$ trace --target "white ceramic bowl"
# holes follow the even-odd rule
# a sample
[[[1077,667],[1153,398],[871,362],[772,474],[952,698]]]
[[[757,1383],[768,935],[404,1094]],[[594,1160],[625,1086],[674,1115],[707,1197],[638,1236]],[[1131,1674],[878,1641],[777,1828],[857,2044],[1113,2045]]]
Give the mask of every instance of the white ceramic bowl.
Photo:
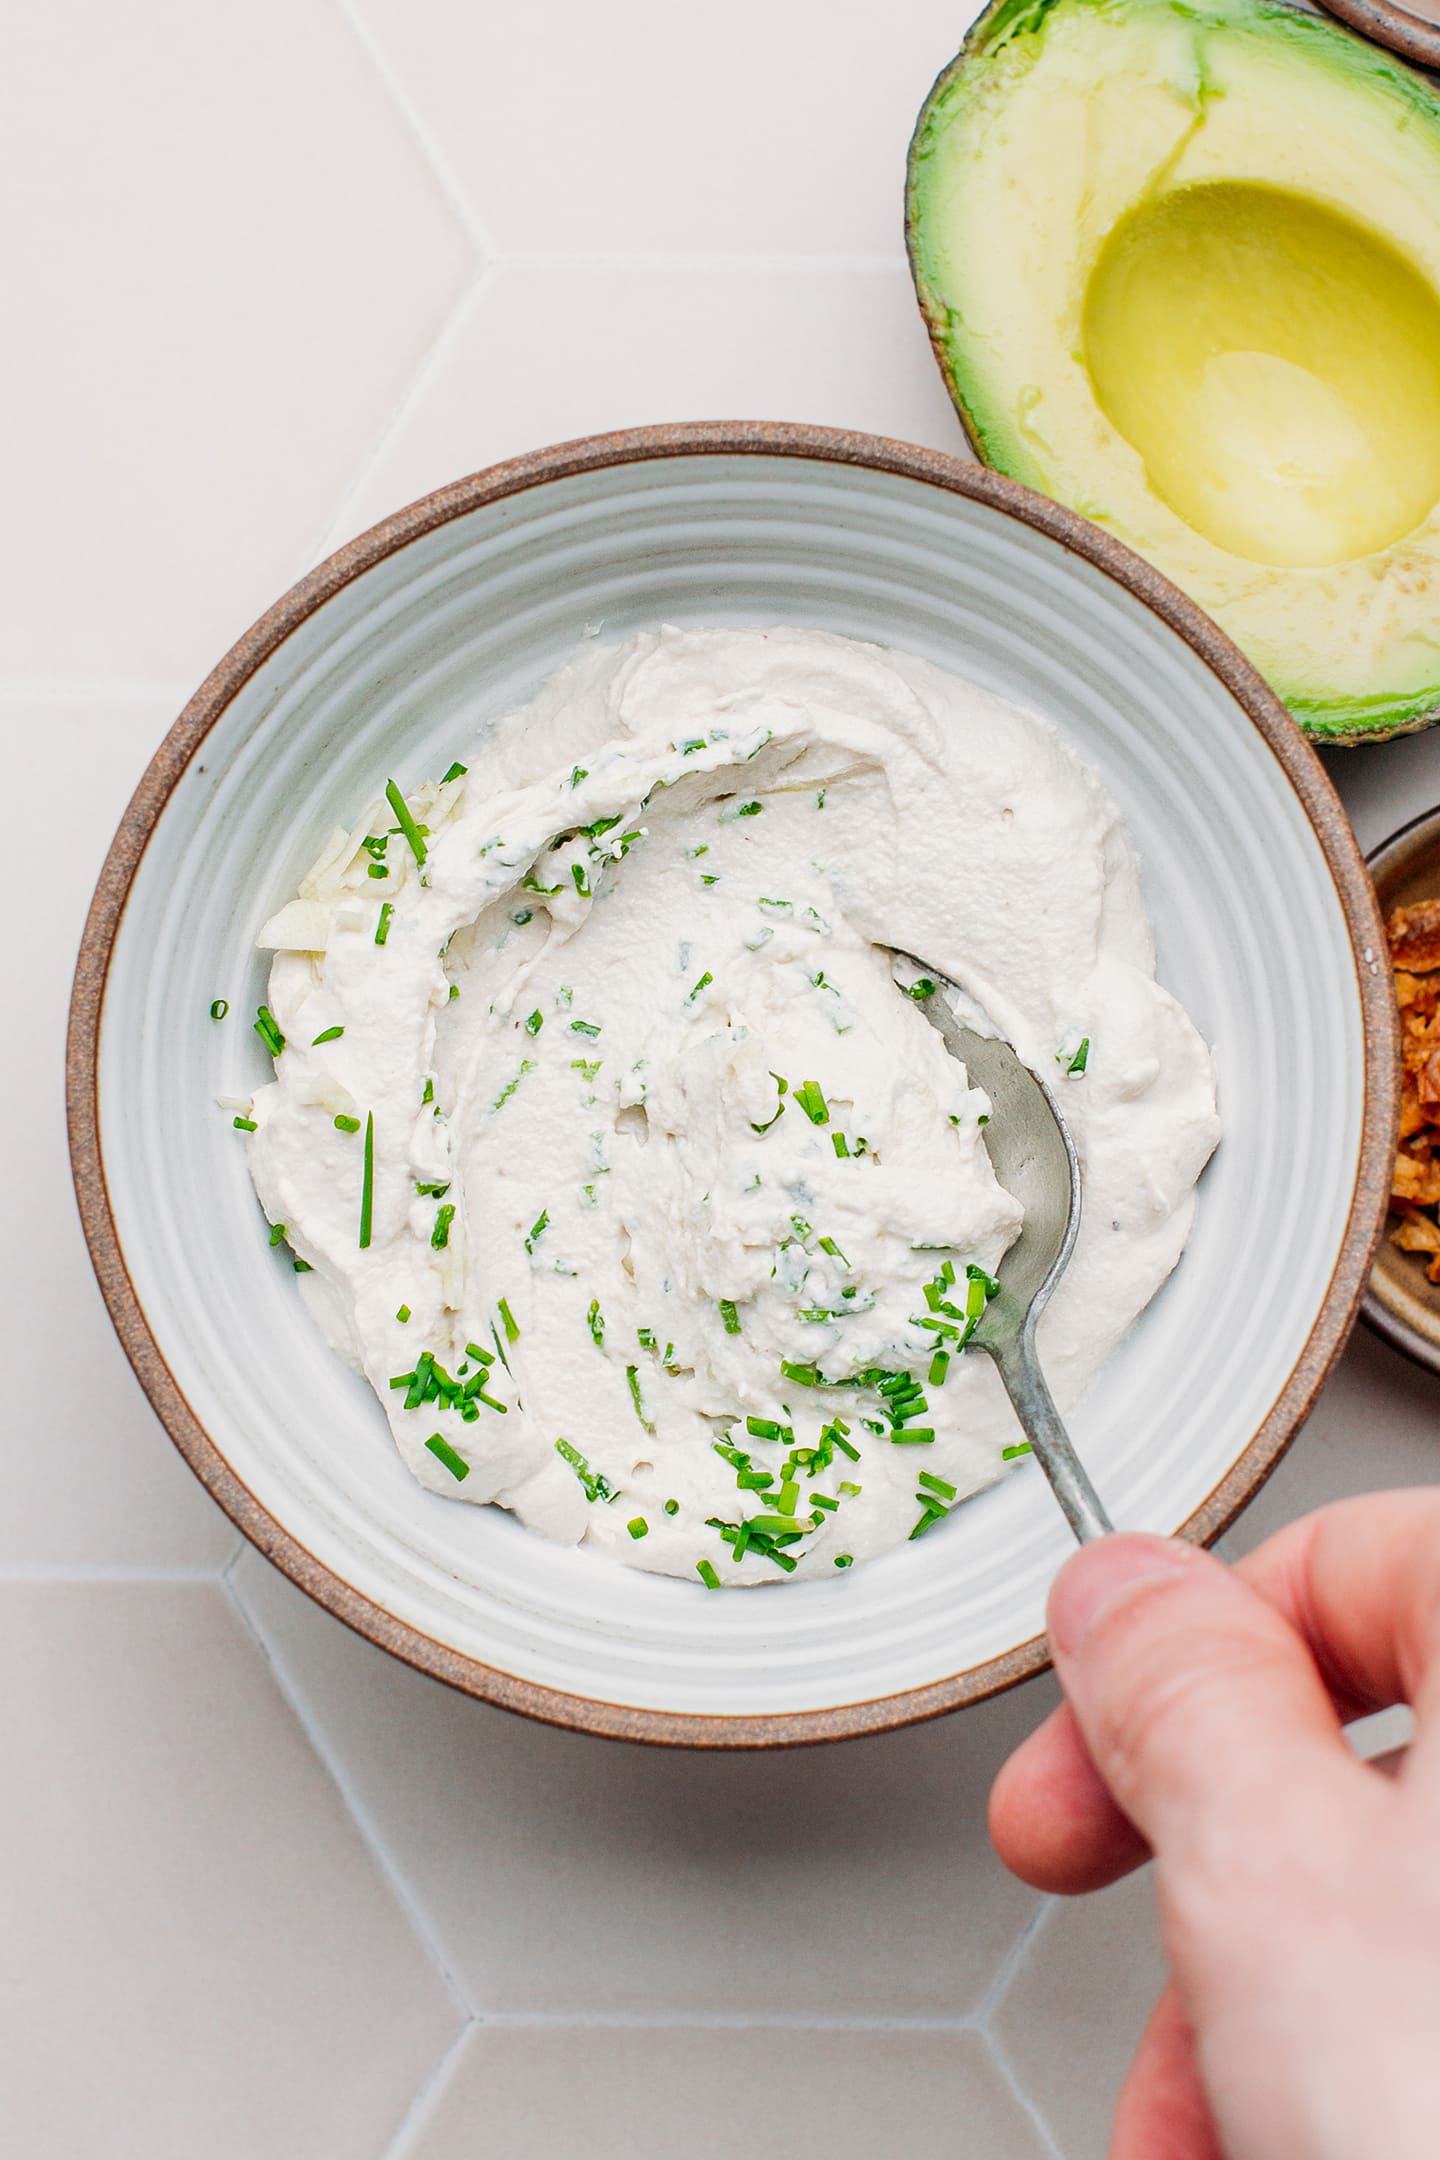
[[[1216,1048],[1224,1129],[1186,1257],[1073,1418],[1075,1440],[1120,1525],[1213,1536],[1265,1477],[1347,1335],[1382,1219],[1396,1094],[1393,1014],[1372,892],[1322,768],[1246,663],[1175,589],[1082,520],[982,469],[895,443],[773,425],[641,430],[538,454],[444,490],[355,542],[278,604],[208,679],[159,752],[117,837],[98,890],[77,975],[70,1063],[72,1143],[87,1234],[113,1318],[156,1408],[192,1465],[249,1536],[331,1610],[410,1661],[485,1698],[578,1728],[693,1744],[754,1745],[875,1730],[959,1705],[1039,1667],[1044,1594],[1069,1537],[1037,1467],[970,1501],[940,1534],[835,1580],[721,1595],[544,1543],[500,1511],[459,1506],[424,1492],[402,1468],[371,1394],[327,1352],[301,1308],[287,1260],[268,1249],[242,1151],[216,1095],[247,1094],[269,1068],[249,1023],[265,984],[254,938],[334,824],[346,822],[385,771],[414,781],[443,767],[483,721],[522,701],[596,622],[615,637],[657,622],[815,625],[913,651],[1055,717],[1119,800],[1142,857],[1163,977]]]

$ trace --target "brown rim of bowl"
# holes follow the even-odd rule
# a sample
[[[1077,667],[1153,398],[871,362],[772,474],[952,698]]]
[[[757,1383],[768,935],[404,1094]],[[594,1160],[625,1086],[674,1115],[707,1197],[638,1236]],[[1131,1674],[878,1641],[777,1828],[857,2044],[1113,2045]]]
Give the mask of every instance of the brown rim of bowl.
[[[607,1737],[689,1747],[750,1748],[831,1741],[892,1730],[989,1697],[1045,1669],[1049,1654],[1043,1634],[973,1668],[923,1687],[828,1709],[777,1714],[712,1716],[635,1708],[568,1694],[498,1670],[440,1644],[360,1594],[296,1541],[236,1476],[198,1420],[167,1365],[130,1278],[107,1189],[99,1132],[98,1048],[106,978],[116,933],[143,850],[179,778],[228,703],[292,632],[346,585],[411,542],[480,506],[580,473],[651,460],[714,455],[793,458],[879,470],[966,497],[1049,537],[1114,580],[1182,638],[1235,697],[1284,770],[1319,840],[1345,916],[1354,961],[1366,1043],[1364,1107],[1354,1194],[1336,1265],[1308,1339],[1276,1402],[1236,1462],[1178,1533],[1193,1542],[1213,1542],[1267,1479],[1308,1414],[1349,1336],[1385,1218],[1398,1113],[1398,1026],[1376,898],[1348,820],[1318,758],[1253,667],[1203,612],[1153,567],[1082,517],[988,468],[904,442],[800,424],[714,421],[640,428],[553,445],[464,478],[406,507],[347,544],[303,578],[242,637],[198,689],[156,752],[116,832],[91,903],[75,972],[67,1048],[67,1110],[73,1173],[87,1245],[113,1324],[150,1402],[190,1467],[246,1537],[316,1601],[362,1635],[419,1670],[492,1704],[554,1725]]]
[[[1440,25],[1428,21],[1387,0],[1318,0],[1325,11],[1341,20],[1364,37],[1418,66],[1433,70],[1440,69]]]

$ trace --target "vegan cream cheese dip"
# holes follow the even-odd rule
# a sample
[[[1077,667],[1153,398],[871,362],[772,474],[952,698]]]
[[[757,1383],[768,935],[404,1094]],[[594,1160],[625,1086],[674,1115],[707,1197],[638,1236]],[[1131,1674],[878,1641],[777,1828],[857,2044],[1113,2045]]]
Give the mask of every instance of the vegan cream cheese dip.
[[[276,1067],[240,1122],[274,1241],[289,1240],[315,1320],[376,1390],[405,1464],[435,1494],[506,1507],[542,1535],[716,1587],[830,1574],[928,1532],[1025,1449],[990,1359],[964,1347],[1022,1217],[985,1151],[986,1103],[925,1017],[923,998],[949,992],[892,961],[891,948],[922,957],[1059,1089],[1083,1167],[1084,1212],[1073,1260],[1040,1326],[1041,1353],[1059,1401],[1073,1400],[1178,1260],[1193,1216],[1193,1184],[1218,1138],[1211,1056],[1184,1011],[1158,983],[1135,859],[1111,801],[1048,724],[919,659],[815,631],[662,630],[590,647],[435,785],[386,787],[349,834],[337,834],[259,942],[276,953],[259,1027]]]

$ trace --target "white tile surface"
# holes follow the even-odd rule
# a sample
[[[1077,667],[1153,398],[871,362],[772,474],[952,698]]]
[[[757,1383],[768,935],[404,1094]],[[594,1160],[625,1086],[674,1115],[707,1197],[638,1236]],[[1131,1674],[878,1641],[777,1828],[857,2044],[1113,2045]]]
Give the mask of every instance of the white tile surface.
[[[0,665],[9,677],[72,681],[140,679],[188,688],[296,574],[473,264],[473,253],[365,54],[330,0],[249,0],[235,9],[146,0],[111,9],[91,0],[58,0],[13,16],[0,69],[0,133],[10,214],[0,240],[0,280],[10,332],[0,343],[0,424],[7,510],[0,539]]]
[[[1050,2160],[1050,2148],[976,2034],[903,2031],[861,2033],[743,2026],[716,2031],[672,2026],[660,2029],[477,2029],[396,2160],[531,2160],[535,2154],[590,2160],[664,2160],[754,2146],[785,2152],[789,2160],[956,2160],[960,2154],[986,2160]]]
[[[1133,2049],[1163,1986],[1164,1971],[1148,1869],[1090,1898],[1051,1901],[1022,1969],[996,2012],[994,2040],[1037,2108],[1067,2160],[1105,2160],[1111,2114]]]
[[[467,300],[330,535],[332,545],[449,479],[546,442],[643,423],[714,418],[800,419],[897,436],[964,454],[964,438],[930,355],[907,272],[900,266],[846,271],[831,267],[560,264],[500,266]]]
[[[904,153],[919,105],[978,7],[911,0],[898,7],[781,5],[769,0],[735,0],[721,12],[669,0],[626,0],[610,9],[564,0],[533,8],[478,7],[461,0],[352,0],[424,128],[500,252],[512,255],[658,254],[901,255]],[[555,324],[583,368],[584,326]]]
[[[1024,1694],[927,1727],[843,1746],[745,1757],[643,1749],[557,1732],[481,1706],[414,1673],[335,1625],[263,1562],[246,1554],[233,1579],[292,1692],[323,1729],[368,1820],[392,1852],[476,2012],[877,2019],[971,2014],[1038,1900],[1006,1875],[987,1848],[983,1804],[993,1772],[1036,1715]]]
[[[0,241],[8,330],[0,350],[7,521],[0,543],[0,740],[8,785],[3,980],[12,1049],[0,1086],[7,1224],[0,1313],[8,1412],[0,1428],[0,1699],[6,1708],[0,1822],[0,2154],[32,2160],[573,2160],[662,2160],[754,2132],[735,2094],[786,2092],[786,2148],[800,2155],[972,2153],[987,2160],[1099,2160],[1110,2100],[1160,1972],[1143,1882],[1080,1905],[1045,1905],[1002,1876],[983,1839],[983,1795],[1002,1753],[1055,1699],[1050,1682],[942,1725],[838,1750],[728,1760],[628,1750],[533,1728],[447,1694],[349,1636],[247,1553],[235,1572],[247,1624],[216,1577],[235,1541],[165,1440],[126,1371],[91,1282],[67,1185],[60,1106],[61,1037],[72,950],[110,825],[181,695],[316,552],[436,483],[546,440],[643,421],[756,415],[850,425],[961,449],[907,286],[899,220],[904,145],[919,101],[974,9],[903,0],[886,9],[740,0],[724,15],[647,0],[523,10],[440,0],[242,0],[237,8],[67,0],[15,15],[0,72],[0,174],[13,207]],[[1232,1536],[1237,1551],[1324,1498],[1440,1476],[1436,1383],[1362,1333],[1290,1457]],[[1367,846],[1440,797],[1440,732],[1327,760]],[[1404,1731],[1391,1717],[1360,1737],[1372,1749]]]
[[[353,1824],[217,1585],[0,1586],[0,1695],[6,1714],[5,1773],[0,1785],[5,2015],[0,2021],[0,2150],[32,2160],[315,2160],[369,2160],[398,2128],[414,2088],[459,2027],[459,2016],[396,1903],[377,1877]]]
[[[9,1267],[0,1309],[0,1359],[9,1379],[4,1504],[0,1509],[0,1570],[219,1566],[237,1539],[169,1443],[135,1382],[105,1314],[82,1240],[69,1174],[64,1125],[63,1039],[71,969],[90,893],[116,821],[173,714],[157,704],[100,703],[82,708],[0,698],[0,747],[12,802],[33,806],[33,813],[11,819],[6,848],[8,894],[38,896],[5,939],[5,996],[13,1027],[20,1018],[35,1055],[8,1057],[0,1068],[0,1129],[24,1141],[5,1150],[6,1216],[22,1229],[23,1265]]]

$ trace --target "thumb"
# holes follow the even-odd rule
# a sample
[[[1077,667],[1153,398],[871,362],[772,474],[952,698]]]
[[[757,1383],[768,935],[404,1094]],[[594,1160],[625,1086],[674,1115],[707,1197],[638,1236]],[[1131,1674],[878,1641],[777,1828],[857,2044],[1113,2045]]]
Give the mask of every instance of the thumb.
[[[1333,1780],[1337,1789],[1356,1773],[1321,1677],[1302,1639],[1269,1603],[1204,1550],[1160,1538],[1129,1535],[1098,1540],[1072,1557],[1051,1588],[1048,1621],[1056,1667],[1096,1768],[1119,1806],[1162,1858],[1176,1857],[1196,1842],[1207,1843],[1219,1823],[1230,1833],[1270,1832],[1293,1816],[1297,1791]]]

